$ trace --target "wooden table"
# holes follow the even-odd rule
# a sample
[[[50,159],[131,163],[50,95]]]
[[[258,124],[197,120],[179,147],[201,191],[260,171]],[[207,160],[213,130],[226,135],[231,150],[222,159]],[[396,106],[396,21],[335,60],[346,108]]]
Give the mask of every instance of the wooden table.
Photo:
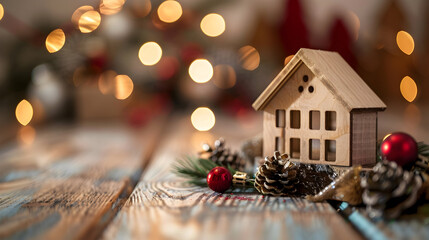
[[[0,239],[220,239],[362,239],[363,235],[327,202],[315,203],[296,198],[262,196],[251,191],[244,193],[235,191],[223,194],[216,193],[207,188],[189,186],[171,173],[171,166],[177,159],[200,149],[200,144],[205,141],[211,142],[221,135],[233,149],[238,149],[242,140],[257,135],[261,130],[261,119],[257,116],[250,116],[245,123],[218,115],[215,128],[209,133],[194,131],[188,118],[181,115],[157,118],[141,130],[132,129],[116,124],[99,126],[91,125],[70,127],[60,126],[37,132],[36,142],[26,146],[11,143],[3,147],[0,153]],[[392,226],[381,225],[375,228],[381,237],[402,236],[392,232]],[[422,230],[420,235],[411,235],[428,239],[429,233]],[[422,225],[419,221],[416,226],[420,229]]]

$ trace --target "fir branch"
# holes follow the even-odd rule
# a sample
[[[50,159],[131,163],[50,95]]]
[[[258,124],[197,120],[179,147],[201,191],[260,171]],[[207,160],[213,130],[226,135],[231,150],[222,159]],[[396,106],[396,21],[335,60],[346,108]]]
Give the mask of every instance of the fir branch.
[[[187,179],[189,183],[198,186],[207,186],[206,179],[209,172],[215,167],[220,166],[212,161],[207,159],[197,158],[186,157],[185,159],[179,160],[177,162],[173,167],[173,172],[177,175]]]
[[[423,142],[418,142],[418,154],[423,156],[425,157],[429,157],[429,145],[428,145]]]

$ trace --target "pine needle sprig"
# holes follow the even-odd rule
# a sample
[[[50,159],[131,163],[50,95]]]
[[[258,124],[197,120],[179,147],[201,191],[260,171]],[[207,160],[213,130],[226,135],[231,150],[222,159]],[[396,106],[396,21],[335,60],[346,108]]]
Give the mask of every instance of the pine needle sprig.
[[[423,156],[425,157],[429,157],[429,145],[428,145],[423,142],[418,142],[418,154]]]
[[[207,186],[206,179],[208,174],[213,168],[219,166],[212,161],[207,159],[197,158],[193,158],[188,156],[183,159],[177,161],[177,162],[173,167],[173,172],[177,175],[187,179],[188,183],[199,186]]]

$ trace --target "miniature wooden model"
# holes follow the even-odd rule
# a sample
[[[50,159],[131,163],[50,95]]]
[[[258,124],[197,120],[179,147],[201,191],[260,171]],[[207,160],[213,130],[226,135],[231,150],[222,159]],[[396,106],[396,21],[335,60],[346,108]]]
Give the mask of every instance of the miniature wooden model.
[[[253,104],[253,109],[264,111],[263,126],[263,156],[270,156],[275,150],[288,153],[292,160],[308,163],[326,164],[346,166],[362,164],[361,165],[375,164],[376,156],[377,124],[377,112],[383,110],[387,107],[338,53],[318,50],[300,49],[298,52],[262,93]]]

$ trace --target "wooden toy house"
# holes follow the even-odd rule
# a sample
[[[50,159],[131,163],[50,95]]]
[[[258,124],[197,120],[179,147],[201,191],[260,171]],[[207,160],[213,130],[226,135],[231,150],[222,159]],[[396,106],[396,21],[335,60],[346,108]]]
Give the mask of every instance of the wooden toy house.
[[[306,49],[300,49],[291,60],[262,93],[253,104],[254,110],[263,110],[263,156],[271,156],[275,150],[288,153],[292,160],[308,163],[327,164],[345,166],[361,164],[366,165],[375,163],[376,157],[377,125],[377,112],[383,110],[387,107],[337,52]]]

